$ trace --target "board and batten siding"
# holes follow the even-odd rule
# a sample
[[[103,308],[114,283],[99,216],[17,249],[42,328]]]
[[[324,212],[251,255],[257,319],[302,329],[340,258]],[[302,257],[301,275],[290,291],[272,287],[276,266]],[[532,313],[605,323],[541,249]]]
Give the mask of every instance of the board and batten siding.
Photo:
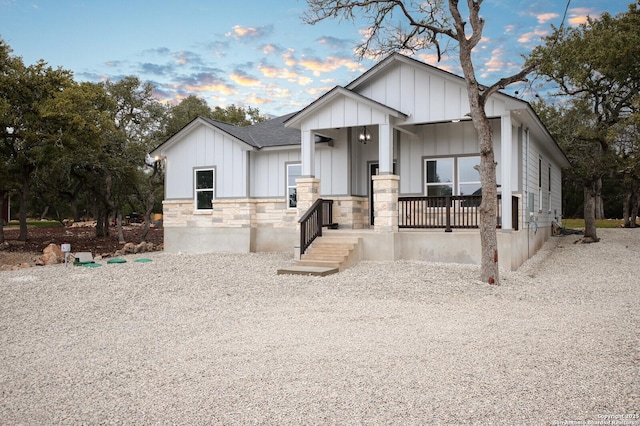
[[[290,150],[264,151],[250,152],[252,167],[250,174],[251,188],[250,192],[252,197],[260,198],[275,197],[285,197],[286,181],[286,164],[295,163],[300,163],[300,149],[297,147]]]
[[[405,134],[401,134],[400,138],[401,142],[399,152],[401,166],[399,170],[400,176],[400,194],[424,194],[424,159],[436,157],[450,157],[466,155],[479,155],[478,138],[472,123],[468,121],[457,123],[441,123],[422,126],[418,127],[417,137]],[[500,141],[501,133],[500,120],[491,120],[493,132],[495,157],[498,164],[496,171],[498,184],[501,180],[501,173],[499,165],[500,159],[500,144],[495,141]]]
[[[536,222],[539,227],[550,226],[552,221],[562,214],[562,196],[561,165],[551,156],[545,150],[541,149],[541,145],[531,134],[527,153],[526,137],[523,137],[523,168],[522,172],[523,180],[523,221],[530,221],[529,212],[533,212],[532,222]],[[551,195],[549,203],[549,167],[551,167]],[[531,196],[527,194],[533,194],[533,206],[528,205]],[[539,182],[539,171],[541,170],[542,186]],[[540,192],[542,196],[542,208],[540,208]]]
[[[193,198],[194,184],[194,168],[200,168],[215,167],[215,198],[247,197],[247,186],[248,156],[243,144],[227,134],[205,126],[198,126],[185,136],[182,142],[166,149],[167,159],[165,199],[188,199]]]
[[[404,124],[444,121],[464,118],[470,111],[465,82],[459,78],[440,71],[431,74],[416,64],[400,63],[392,69],[354,89],[359,94],[409,115]],[[501,99],[490,98],[486,105],[487,116],[499,116],[505,111],[506,105]]]

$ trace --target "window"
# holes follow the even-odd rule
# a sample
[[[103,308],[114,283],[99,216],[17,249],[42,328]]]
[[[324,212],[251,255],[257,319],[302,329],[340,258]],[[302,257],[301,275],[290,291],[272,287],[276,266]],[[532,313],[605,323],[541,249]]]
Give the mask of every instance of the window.
[[[442,159],[426,160],[426,184],[425,191],[428,196],[447,196],[453,194],[454,163],[453,158],[444,158]]]
[[[195,211],[205,211],[212,210],[212,202],[214,198],[215,178],[215,174],[214,176],[215,169],[212,168],[208,169],[197,169],[194,171],[195,191],[194,197],[195,201]]]
[[[480,157],[474,156],[472,157],[442,158],[438,159],[429,159],[425,160],[425,169],[426,173],[425,186],[425,192],[427,196],[473,195],[481,195],[481,186],[479,173],[474,167],[479,165]]]
[[[480,157],[462,157],[458,159],[458,188],[459,186],[458,195],[481,195],[481,186],[479,172],[474,167],[480,165]]]
[[[539,158],[538,171],[538,180],[539,184],[538,197],[538,211],[542,213],[543,205],[543,201],[542,180],[542,160],[543,159]]]
[[[297,192],[296,179],[300,178],[302,173],[301,168],[301,164],[297,163],[298,164],[287,164],[286,169],[287,177],[286,175],[287,185],[286,191],[287,197],[287,204],[288,208],[297,208]]]
[[[551,191],[552,193],[551,180],[551,167],[549,164],[548,171],[548,194],[547,207],[548,213],[551,213],[551,200],[552,196]]]

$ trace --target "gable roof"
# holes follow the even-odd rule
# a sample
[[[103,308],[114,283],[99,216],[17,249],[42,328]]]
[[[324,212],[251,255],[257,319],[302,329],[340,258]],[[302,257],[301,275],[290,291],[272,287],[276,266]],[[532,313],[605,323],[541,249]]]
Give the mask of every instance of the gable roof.
[[[343,96],[366,104],[372,107],[372,108],[380,110],[396,118],[405,118],[408,116],[402,112],[381,103],[373,100],[353,91],[341,86],[335,86],[333,89],[326,93],[316,100],[300,111],[291,115],[291,117],[284,121],[284,127],[290,127],[294,126],[307,116],[338,97]]]
[[[224,132],[253,149],[260,149],[266,147],[270,147],[296,145],[300,145],[300,132],[295,129],[286,128],[282,123],[296,113],[291,113],[286,115],[274,118],[248,126],[239,126],[224,122],[204,117],[196,117],[177,132],[159,145],[151,151],[152,155],[162,148],[166,148],[170,146],[199,123],[215,128]]]

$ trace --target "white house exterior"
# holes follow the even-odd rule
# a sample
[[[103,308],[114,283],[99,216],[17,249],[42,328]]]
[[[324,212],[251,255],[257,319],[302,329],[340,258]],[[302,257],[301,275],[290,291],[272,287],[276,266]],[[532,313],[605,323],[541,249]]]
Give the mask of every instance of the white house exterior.
[[[434,214],[425,196],[449,197],[446,202],[472,215],[474,200],[454,198],[480,193],[479,177],[473,166],[479,162],[478,139],[468,115],[469,109],[464,79],[396,53],[388,57],[345,87],[338,86],[299,112],[243,128],[201,118],[197,118],[151,153],[166,162],[164,214],[165,250],[172,252],[249,252],[292,251],[299,243],[299,219],[318,197],[332,201],[333,221],[339,229],[330,232],[353,234],[363,238],[363,259],[382,260],[413,259],[468,263],[480,263],[480,241],[478,229],[466,227],[441,228],[433,224],[444,216],[442,212]],[[486,110],[492,124],[500,195],[506,201],[500,204],[499,253],[502,268],[515,269],[533,254],[551,234],[551,223],[561,217],[561,172],[570,165],[529,104],[499,92],[488,100]],[[420,221],[429,216],[428,229]]]

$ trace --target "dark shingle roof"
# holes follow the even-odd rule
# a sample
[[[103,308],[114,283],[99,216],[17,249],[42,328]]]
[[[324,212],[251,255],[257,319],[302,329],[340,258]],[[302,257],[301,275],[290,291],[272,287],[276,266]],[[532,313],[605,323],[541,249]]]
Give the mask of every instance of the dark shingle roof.
[[[202,118],[203,120],[250,145],[258,148],[278,146],[299,145],[301,140],[300,137],[300,131],[296,129],[286,128],[283,123],[296,113],[292,113],[286,115],[267,120],[250,126],[242,127],[206,118]]]

